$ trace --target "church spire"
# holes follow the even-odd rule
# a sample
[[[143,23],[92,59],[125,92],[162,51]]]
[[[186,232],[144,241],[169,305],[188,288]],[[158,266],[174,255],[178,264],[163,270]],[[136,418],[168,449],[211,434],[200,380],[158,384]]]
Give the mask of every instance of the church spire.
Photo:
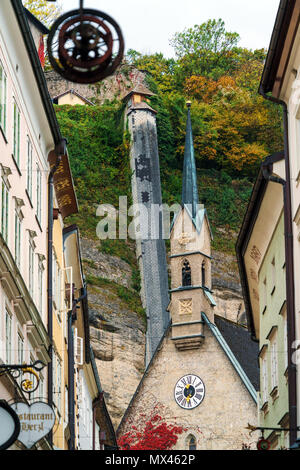
[[[183,173],[182,196],[182,205],[189,205],[192,210],[192,217],[195,218],[197,213],[197,206],[199,202],[197,183],[197,176],[195,160],[191,119],[190,109],[191,107],[191,102],[187,102],[188,113],[187,117],[186,136],[185,145],[184,164]]]

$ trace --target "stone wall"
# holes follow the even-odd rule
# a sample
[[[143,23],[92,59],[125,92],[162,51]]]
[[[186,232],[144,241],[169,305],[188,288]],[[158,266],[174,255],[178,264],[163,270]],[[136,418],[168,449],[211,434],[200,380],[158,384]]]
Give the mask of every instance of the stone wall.
[[[106,100],[110,100],[121,97],[122,98],[129,92],[131,88],[140,83],[143,83],[145,77],[144,73],[127,64],[125,64],[118,69],[118,72],[107,78],[101,82],[92,85],[74,83],[66,80],[63,78],[53,70],[46,71],[45,76],[47,83],[49,92],[52,99],[57,96],[71,89],[75,91],[96,104],[101,104]]]

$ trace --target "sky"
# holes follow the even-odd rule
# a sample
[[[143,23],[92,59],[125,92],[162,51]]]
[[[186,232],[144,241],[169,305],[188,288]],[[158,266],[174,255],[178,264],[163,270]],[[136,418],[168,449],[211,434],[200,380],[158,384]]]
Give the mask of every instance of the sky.
[[[174,57],[174,51],[169,42],[175,33],[202,23],[210,19],[217,19],[222,18],[225,22],[226,31],[238,32],[241,38],[239,45],[251,49],[268,48],[280,0],[152,0],[84,0],[84,7],[98,9],[113,17],[121,27],[125,40],[126,50],[134,49],[144,54],[150,53],[161,52],[167,57]],[[79,8],[79,0],[61,0],[64,12]]]

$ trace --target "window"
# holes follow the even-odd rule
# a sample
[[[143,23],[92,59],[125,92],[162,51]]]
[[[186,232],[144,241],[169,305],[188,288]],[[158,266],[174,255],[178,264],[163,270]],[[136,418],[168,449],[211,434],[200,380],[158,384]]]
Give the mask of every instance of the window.
[[[3,179],[2,182],[1,203],[1,232],[3,237],[7,244],[8,240],[8,228],[9,208],[9,194],[8,189]]]
[[[54,392],[53,399],[54,397],[54,402],[61,417],[61,392],[62,376],[61,378],[62,369],[61,362],[59,358],[55,352],[53,355],[53,384]]]
[[[28,136],[27,139],[27,191],[30,198],[32,201],[32,145],[30,140]]]
[[[36,214],[39,221],[40,223],[41,221],[41,207],[42,191],[41,172],[39,167],[37,164],[36,191],[37,191],[36,195],[37,197]]]
[[[41,316],[42,316],[43,310],[43,288],[44,268],[43,261],[44,257],[41,255],[39,255],[38,268],[38,308]]]
[[[18,332],[18,364],[23,364],[24,360],[24,340],[20,332]]]
[[[262,313],[265,313],[265,311],[267,307],[267,281],[265,277],[263,282],[262,289]]]
[[[22,219],[21,214],[16,208],[15,217],[15,260],[18,267],[19,268],[20,268],[20,264],[21,244],[21,225]]]
[[[182,274],[182,286],[191,286],[191,270],[189,262],[186,260],[183,261]]]
[[[40,377],[39,388],[39,397],[42,401],[44,397],[44,378],[41,373],[39,373]]]
[[[288,366],[288,327],[287,320],[287,316],[285,313],[284,320],[284,360],[285,368],[289,367]]]
[[[12,318],[9,312],[6,309],[6,362],[7,364],[11,364],[12,362]]]
[[[276,335],[275,335],[272,340],[271,345],[271,371],[272,389],[273,389],[278,386],[278,365],[277,346],[277,339]]]
[[[0,125],[5,135],[6,131],[6,109],[7,89],[7,78],[2,65],[0,61]]]
[[[32,298],[33,298],[34,294],[34,251],[35,247],[34,243],[30,238],[29,243],[29,287],[29,291]]]
[[[205,287],[206,283],[206,275],[205,264],[204,260],[201,267],[202,283],[202,287]]]
[[[62,399],[61,401],[62,387],[62,377],[61,379],[62,369],[61,362],[59,358],[57,358],[57,405],[58,411],[60,415],[62,414],[61,409]]]
[[[274,293],[276,284],[276,270],[275,259],[274,257],[271,263],[272,279],[271,296]]]
[[[53,265],[53,299],[54,307],[56,310],[60,310],[61,305],[60,304],[61,284],[61,271],[55,254],[53,251],[53,261],[52,259]]]
[[[267,360],[265,356],[262,360],[262,400],[263,404],[267,402],[268,400],[268,379]]]
[[[69,387],[65,386],[65,393],[64,410],[64,419],[65,425],[67,425],[69,420],[69,416],[68,403],[68,388]]]
[[[13,155],[18,166],[20,166],[20,114],[19,109],[15,101],[14,100],[13,107],[13,117],[14,121],[13,134]]]
[[[195,436],[191,435],[188,438],[188,450],[195,450],[197,449],[196,440]]]

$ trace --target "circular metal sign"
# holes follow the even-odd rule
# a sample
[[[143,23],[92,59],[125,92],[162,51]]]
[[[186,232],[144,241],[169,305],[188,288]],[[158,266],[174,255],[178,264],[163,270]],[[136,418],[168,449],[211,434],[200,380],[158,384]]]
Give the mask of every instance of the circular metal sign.
[[[17,439],[19,435],[20,431],[20,422],[18,417],[14,410],[4,401],[0,400],[0,450],[4,450],[9,448]]]

